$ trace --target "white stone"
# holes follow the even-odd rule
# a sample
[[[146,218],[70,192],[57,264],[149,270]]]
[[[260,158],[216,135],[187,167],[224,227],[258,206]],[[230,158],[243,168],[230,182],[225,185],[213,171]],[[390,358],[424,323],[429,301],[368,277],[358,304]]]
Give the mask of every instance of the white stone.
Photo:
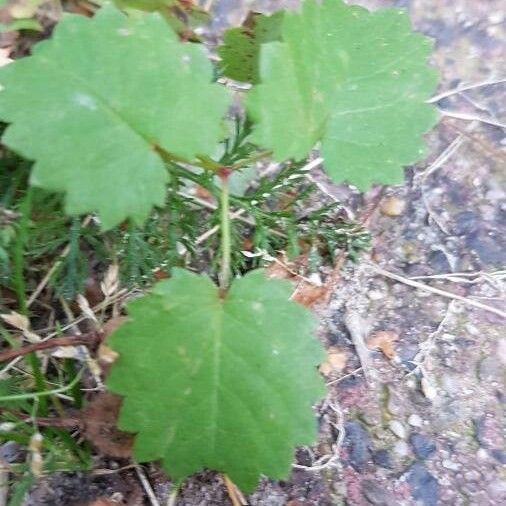
[[[393,434],[397,436],[397,437],[401,439],[405,439],[406,437],[406,430],[403,424],[397,420],[393,420],[389,423],[389,427]]]
[[[423,422],[422,418],[419,415],[415,414],[411,414],[408,419],[408,423],[412,426],[417,427],[422,427],[423,423]]]

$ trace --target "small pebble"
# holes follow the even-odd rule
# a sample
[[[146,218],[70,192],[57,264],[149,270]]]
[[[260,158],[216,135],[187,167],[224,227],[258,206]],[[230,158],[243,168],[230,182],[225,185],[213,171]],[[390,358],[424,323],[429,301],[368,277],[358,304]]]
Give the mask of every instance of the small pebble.
[[[367,295],[368,295],[368,298],[373,301],[377,301],[385,298],[386,294],[384,292],[377,290],[370,290]]]
[[[454,462],[449,459],[445,459],[442,461],[442,465],[444,468],[452,470],[457,471],[461,468],[461,464]]]
[[[402,423],[397,420],[393,420],[389,423],[389,427],[393,434],[397,436],[400,439],[405,439],[406,437],[406,430]]]
[[[416,457],[422,460],[428,458],[431,454],[435,452],[436,446],[428,437],[419,433],[414,432],[409,436],[409,441],[413,449],[413,451]]]
[[[422,427],[423,423],[423,422],[422,418],[418,415],[417,414],[413,414],[409,416],[408,421],[409,424],[414,427]]]
[[[399,395],[393,388],[389,387],[388,390],[388,394],[387,409],[390,414],[397,416],[403,414],[404,410],[403,402]]]
[[[479,448],[477,452],[476,453],[476,457],[480,460],[488,460],[489,456],[487,451],[483,448]]]
[[[380,207],[382,214],[393,217],[401,215],[404,211],[406,207],[406,201],[403,199],[395,196],[391,196],[384,199],[383,200]]]
[[[404,457],[408,456],[410,451],[409,446],[405,441],[399,441],[395,443],[393,447],[393,451],[400,457]]]
[[[388,450],[384,449],[380,449],[376,451],[375,451],[372,456],[373,460],[374,463],[379,466],[387,469],[391,469],[392,467],[391,459]]]
[[[506,451],[505,451],[501,449],[491,449],[490,452],[491,456],[501,464],[506,465]]]
[[[393,505],[394,499],[389,492],[385,489],[384,485],[378,483],[372,480],[363,480],[361,487],[362,493],[369,503],[378,506],[388,506]]]
[[[407,480],[410,486],[413,498],[425,506],[437,506],[439,501],[439,485],[436,479],[425,467],[422,463],[414,463],[411,467],[408,473]]]
[[[349,421],[345,423],[345,435],[344,446],[348,449],[349,455],[349,461],[351,465],[356,471],[360,472],[364,471],[368,460],[371,456],[369,448],[371,444],[369,433],[362,423],[354,421]]]

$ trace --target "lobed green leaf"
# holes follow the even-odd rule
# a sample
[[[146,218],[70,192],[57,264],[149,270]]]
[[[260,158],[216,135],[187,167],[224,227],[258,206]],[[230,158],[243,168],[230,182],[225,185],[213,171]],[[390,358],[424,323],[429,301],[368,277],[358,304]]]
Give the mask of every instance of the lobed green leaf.
[[[77,15],[65,15],[56,28],[52,39],[36,45],[33,56],[16,61],[0,70],[0,118],[10,124],[3,137],[3,142],[12,149],[35,162],[31,182],[48,190],[66,192],[66,212],[73,214],[97,212],[104,228],[109,228],[129,217],[138,223],[143,222],[154,205],[163,205],[165,197],[166,168],[157,151],[158,147],[185,159],[212,153],[221,135],[221,120],[228,107],[229,97],[226,89],[212,82],[213,70],[203,48],[198,45],[181,43],[174,32],[158,14],[143,14],[131,19],[109,5],[99,10],[93,20]]]
[[[223,301],[218,289],[208,277],[175,268],[172,279],[158,283],[149,295],[128,304],[129,321],[110,337],[109,343],[120,355],[110,373],[107,384],[111,391],[125,396],[119,419],[119,428],[136,433],[134,456],[139,461],[161,460],[163,466],[175,481],[179,481],[204,467],[225,472],[244,491],[252,490],[261,474],[278,479],[286,478],[289,472],[295,445],[311,444],[316,436],[316,422],[310,406],[324,395],[323,383],[315,367],[322,360],[322,351],[313,334],[315,319],[307,309],[289,301],[290,288],[287,282],[268,280],[262,270],[251,272],[234,283]]]
[[[281,41],[264,44],[260,51],[260,84],[253,89],[247,99],[248,112],[257,123],[253,136],[254,143],[272,149],[276,160],[304,158],[319,140],[329,175],[336,181],[347,181],[364,190],[374,183],[396,183],[402,180],[401,167],[419,159],[424,151],[422,136],[436,121],[435,109],[425,102],[431,95],[437,83],[437,73],[425,63],[432,47],[430,40],[411,31],[408,15],[398,9],[387,9],[371,12],[361,7],[347,5],[341,0],[305,0],[299,12],[286,12],[283,19]]]

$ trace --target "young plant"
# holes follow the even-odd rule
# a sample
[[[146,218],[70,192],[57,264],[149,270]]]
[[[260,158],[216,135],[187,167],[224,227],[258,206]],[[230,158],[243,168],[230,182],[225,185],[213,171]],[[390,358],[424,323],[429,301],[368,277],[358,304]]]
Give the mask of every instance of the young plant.
[[[10,123],[2,139],[6,145],[34,162],[31,184],[65,194],[65,209],[70,216],[94,212],[105,231],[125,220],[142,225],[153,207],[165,204],[171,170],[193,181],[196,169],[220,181],[221,268],[218,287],[208,276],[174,268],[170,279],[156,283],[150,293],[127,304],[128,321],[110,337],[109,343],[120,354],[107,379],[107,388],[124,397],[118,427],[135,434],[134,456],[139,462],[159,459],[176,483],[204,467],[224,471],[245,491],[253,489],[260,475],[281,479],[288,475],[295,446],[313,442],[317,432],[311,405],[324,395],[323,383],[316,370],[323,353],[314,336],[315,318],[305,309],[289,300],[290,288],[285,282],[269,280],[261,269],[231,280],[230,175],[267,156],[290,163],[303,159],[319,142],[329,177],[365,189],[374,183],[400,183],[403,166],[418,159],[423,153],[422,135],[436,122],[435,110],[425,102],[436,86],[436,73],[425,64],[432,43],[411,31],[406,14],[392,8],[373,13],[337,0],[305,0],[299,10],[248,20],[247,25],[226,34],[219,69],[225,75],[253,83],[244,103],[250,128],[240,143],[224,138],[223,122],[232,100],[230,90],[212,79],[214,70],[202,45],[182,42],[158,13],[127,16],[110,5],[100,9],[93,19],[65,14],[50,40],[36,45],[33,55],[9,65],[0,72],[0,118]]]

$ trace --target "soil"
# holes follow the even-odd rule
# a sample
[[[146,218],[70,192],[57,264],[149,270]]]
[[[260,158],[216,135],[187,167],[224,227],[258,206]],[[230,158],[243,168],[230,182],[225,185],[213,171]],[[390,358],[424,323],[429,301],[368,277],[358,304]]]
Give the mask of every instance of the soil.
[[[338,367],[328,372],[328,398],[316,407],[321,436],[315,448],[297,450],[297,465],[287,482],[262,481],[256,492],[247,498],[250,505],[269,506],[466,505],[481,506],[506,504],[506,473],[505,418],[506,343],[505,320],[492,310],[472,306],[473,301],[505,311],[506,277],[503,270],[506,263],[506,190],[504,130],[489,123],[444,117],[428,137],[427,160],[406,170],[406,185],[360,194],[343,185],[335,187],[321,177],[330,194],[344,200],[349,210],[359,216],[367,215],[374,248],[356,264],[346,263],[327,306],[316,308],[322,320],[319,334],[326,347],[342,357]],[[441,70],[441,90],[448,90],[465,83],[476,83],[504,76],[505,18],[501,0],[419,0],[375,1],[360,2],[372,7],[397,5],[407,9],[417,29],[435,38],[434,64]],[[49,477],[35,486],[23,504],[27,506],[89,504],[98,497],[123,499],[123,505],[153,504],[143,493],[137,475],[131,470],[104,475],[67,473]],[[505,120],[505,84],[485,86],[439,101],[440,108],[483,118],[492,124]],[[177,498],[178,506],[214,506],[231,504],[220,476],[205,472],[188,480]],[[222,0],[213,3],[217,14],[213,30],[238,21],[252,4],[266,10],[285,2]],[[154,465],[144,468],[161,505],[165,501],[170,484]],[[364,350],[360,344],[379,334],[383,330],[384,352]],[[412,280],[450,293],[448,298],[405,283]],[[402,281],[392,279],[377,267],[403,277]],[[457,149],[447,157],[448,147],[454,145]],[[114,465],[97,461],[97,468]],[[433,164],[442,155],[446,156],[441,164]]]

